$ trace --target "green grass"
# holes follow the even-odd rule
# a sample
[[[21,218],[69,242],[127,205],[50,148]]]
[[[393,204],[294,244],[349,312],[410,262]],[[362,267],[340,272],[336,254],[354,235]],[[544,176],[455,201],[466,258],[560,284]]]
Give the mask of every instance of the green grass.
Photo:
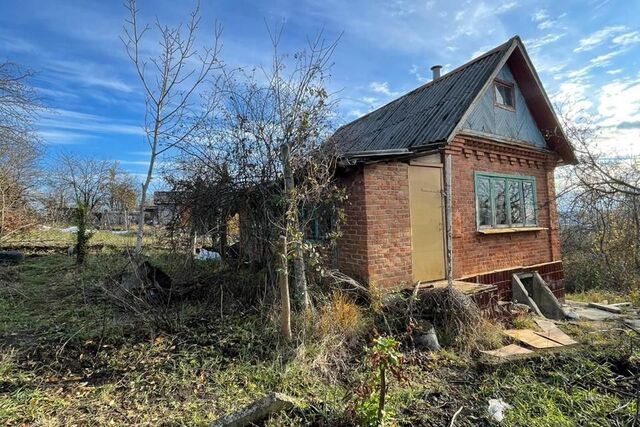
[[[179,276],[204,284],[208,292],[174,304],[165,314],[173,319],[172,328],[150,327],[147,320],[120,309],[100,290],[105,278],[123,270],[129,260],[115,252],[90,255],[85,266],[77,267],[71,257],[56,255],[30,257],[18,267],[0,267],[0,425],[206,425],[214,419],[275,390],[304,399],[304,407],[272,418],[267,425],[351,424],[355,392],[368,376],[363,348],[374,333],[370,330],[347,346],[340,336],[319,337],[310,332],[318,319],[294,317],[294,342],[284,343],[278,335],[278,317],[268,298],[260,309],[232,299],[256,277],[221,270],[213,264],[185,264],[183,259],[158,252],[154,256],[174,277]],[[574,351],[497,367],[477,365],[476,356],[463,356],[450,349],[435,353],[406,353],[404,365],[405,381],[391,380],[388,403],[393,423],[400,425],[448,425],[453,413],[465,406],[455,425],[492,425],[486,413],[488,398],[502,398],[513,406],[502,426],[628,425],[635,412],[635,401],[623,393],[633,391],[616,377],[639,372],[636,337],[617,331],[604,331],[583,324],[562,327],[587,345]],[[222,292],[214,292],[223,275],[228,287]],[[364,324],[372,325],[371,313],[363,310]]]
[[[17,245],[21,247],[44,248],[50,247],[54,248],[59,247],[67,248],[75,243],[75,234],[63,232],[60,228],[52,228],[47,230],[37,229],[30,229],[10,236],[7,240],[3,242],[3,247],[11,247]],[[102,246],[123,248],[135,246],[135,231],[131,230],[126,234],[115,234],[108,230],[92,230],[92,236],[89,242],[89,247]],[[144,240],[145,245],[157,245],[163,233],[159,230],[148,228]]]
[[[631,302],[636,306],[640,306],[640,294],[637,290],[629,293],[625,293],[606,290],[589,290],[589,291],[566,294],[565,298],[571,301],[605,303],[612,304],[626,302]]]

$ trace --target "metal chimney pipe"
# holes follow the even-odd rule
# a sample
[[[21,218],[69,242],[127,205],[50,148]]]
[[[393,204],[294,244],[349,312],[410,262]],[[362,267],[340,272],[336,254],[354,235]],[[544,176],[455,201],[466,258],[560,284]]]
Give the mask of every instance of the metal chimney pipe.
[[[441,65],[435,65],[431,67],[431,68],[433,79],[434,80],[440,78],[440,75],[442,67]]]

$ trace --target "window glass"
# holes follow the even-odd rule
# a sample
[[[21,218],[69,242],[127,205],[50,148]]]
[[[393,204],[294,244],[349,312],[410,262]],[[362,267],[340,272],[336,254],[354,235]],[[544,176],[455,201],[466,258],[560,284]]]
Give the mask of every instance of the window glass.
[[[525,223],[528,225],[536,225],[535,202],[533,183],[529,181],[530,182],[523,182],[523,193],[525,213]]]
[[[535,181],[534,177],[499,175],[480,173],[475,174],[475,183],[477,224],[479,228],[506,227],[520,227],[537,225],[535,190]]]
[[[493,186],[493,193],[495,213],[495,225],[507,225],[507,208],[506,203],[505,184],[505,180],[498,179],[492,180]]]
[[[523,207],[521,189],[521,182],[516,180],[508,180],[510,209],[511,220],[511,224],[523,224]]]
[[[479,178],[477,182],[477,202],[478,216],[479,226],[492,226],[491,217],[491,209],[490,186],[490,182],[488,178]]]
[[[332,232],[334,228],[334,213],[333,206],[329,204],[324,204],[308,209],[301,209],[300,214],[300,220],[305,226],[304,234],[305,240],[314,241],[323,241],[327,236],[327,234]]]
[[[513,87],[498,83],[495,83],[495,96],[497,104],[507,106],[514,109]]]

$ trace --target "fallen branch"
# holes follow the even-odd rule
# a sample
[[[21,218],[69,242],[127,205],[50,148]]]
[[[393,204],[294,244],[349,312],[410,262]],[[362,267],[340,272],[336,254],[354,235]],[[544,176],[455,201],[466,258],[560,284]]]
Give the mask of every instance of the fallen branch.
[[[464,407],[462,405],[453,416],[449,425],[449,427],[453,427],[456,418],[461,412]]]

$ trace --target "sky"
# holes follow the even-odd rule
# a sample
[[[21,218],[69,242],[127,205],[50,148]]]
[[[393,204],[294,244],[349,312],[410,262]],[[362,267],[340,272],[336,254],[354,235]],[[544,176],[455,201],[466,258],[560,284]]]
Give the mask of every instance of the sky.
[[[275,0],[201,0],[202,21],[199,41],[206,41],[217,22],[223,27],[221,59],[230,67],[268,65],[271,53],[267,25],[284,25],[282,50],[290,53],[305,47],[307,38],[321,31],[329,41],[340,37],[328,86],[339,97],[338,124],[350,121],[429,81],[431,65],[441,64],[445,73],[518,34],[522,39],[552,102],[573,104],[573,109],[590,111],[601,130],[600,147],[621,155],[640,154],[640,0],[583,0],[579,1],[505,0],[458,1],[452,0]],[[32,82],[48,109],[36,123],[49,157],[60,151],[119,161],[122,167],[139,177],[145,172],[149,154],[143,135],[144,102],[140,83],[120,41],[126,11],[120,0],[24,0],[18,1],[0,0],[0,61],[9,60],[36,72]],[[140,21],[153,23],[156,17],[164,24],[175,25],[187,19],[196,2],[181,0],[139,0]]]

